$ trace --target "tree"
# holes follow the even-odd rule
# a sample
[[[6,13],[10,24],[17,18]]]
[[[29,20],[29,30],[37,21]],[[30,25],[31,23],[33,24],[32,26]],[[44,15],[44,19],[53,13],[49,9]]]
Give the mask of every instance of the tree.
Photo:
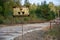
[[[37,7],[36,14],[38,18],[42,18],[48,20],[54,19],[55,15],[53,11],[50,11],[50,7],[49,9],[48,4],[47,5],[45,1],[44,0],[43,4]]]
[[[21,6],[21,0],[16,0],[15,2],[17,6]]]
[[[53,3],[54,2],[49,2],[48,7],[49,5],[50,10],[56,13],[56,8]]]
[[[29,7],[30,5],[29,1],[27,0],[25,0],[24,5],[24,6]]]
[[[36,16],[36,12],[35,12],[37,8],[37,5],[33,4],[31,4],[29,8],[29,12],[30,14],[31,20],[33,20],[37,18]]]
[[[4,6],[4,3],[10,1],[8,0],[0,0],[0,6]]]

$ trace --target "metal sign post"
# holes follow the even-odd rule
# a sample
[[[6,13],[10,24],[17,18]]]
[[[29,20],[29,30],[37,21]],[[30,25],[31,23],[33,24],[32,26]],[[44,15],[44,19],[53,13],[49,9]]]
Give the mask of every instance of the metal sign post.
[[[30,16],[25,16],[21,15],[23,16],[14,16],[17,17],[21,17],[22,19],[21,23],[22,27],[22,40],[24,40],[23,36],[24,32],[23,34],[24,28],[23,30],[24,25],[23,27],[24,23],[24,20],[23,22],[24,17],[28,17]]]
[[[29,9],[26,7],[21,7],[23,8],[18,7],[14,7],[13,10],[14,14],[13,12],[13,17],[21,17],[22,19],[21,23],[22,25],[22,40],[23,40],[23,28],[24,20],[23,22],[24,17],[28,17],[29,15]]]

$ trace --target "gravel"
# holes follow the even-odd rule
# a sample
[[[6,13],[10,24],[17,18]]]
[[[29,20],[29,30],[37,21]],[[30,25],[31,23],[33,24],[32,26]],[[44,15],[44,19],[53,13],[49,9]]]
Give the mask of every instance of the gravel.
[[[46,32],[41,30],[39,30],[37,31],[29,32],[26,34],[22,36],[17,37],[13,40],[45,40]],[[22,37],[23,37],[23,38],[22,39]]]

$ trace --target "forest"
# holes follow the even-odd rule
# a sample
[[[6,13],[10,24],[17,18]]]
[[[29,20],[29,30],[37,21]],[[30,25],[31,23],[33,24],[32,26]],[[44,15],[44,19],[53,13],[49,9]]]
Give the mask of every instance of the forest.
[[[49,2],[49,4],[46,3],[46,1],[41,2],[41,5],[39,4],[36,5],[35,3],[32,4],[27,0],[24,1],[24,5],[22,5],[21,0],[16,0],[18,1],[14,0],[0,0],[0,24],[7,24],[20,23],[23,21],[24,23],[36,21],[34,22],[42,22],[49,21],[55,19],[58,15],[58,10],[60,9],[60,5],[57,6],[52,3],[54,2]],[[29,8],[29,10],[30,16],[28,17],[15,17],[14,19],[13,14],[13,6],[25,6]]]

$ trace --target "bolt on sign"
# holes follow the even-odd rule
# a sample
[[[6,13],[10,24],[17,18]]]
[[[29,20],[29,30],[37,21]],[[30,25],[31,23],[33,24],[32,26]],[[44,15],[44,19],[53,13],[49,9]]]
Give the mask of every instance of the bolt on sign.
[[[13,7],[13,16],[29,16],[29,8],[25,7]]]

